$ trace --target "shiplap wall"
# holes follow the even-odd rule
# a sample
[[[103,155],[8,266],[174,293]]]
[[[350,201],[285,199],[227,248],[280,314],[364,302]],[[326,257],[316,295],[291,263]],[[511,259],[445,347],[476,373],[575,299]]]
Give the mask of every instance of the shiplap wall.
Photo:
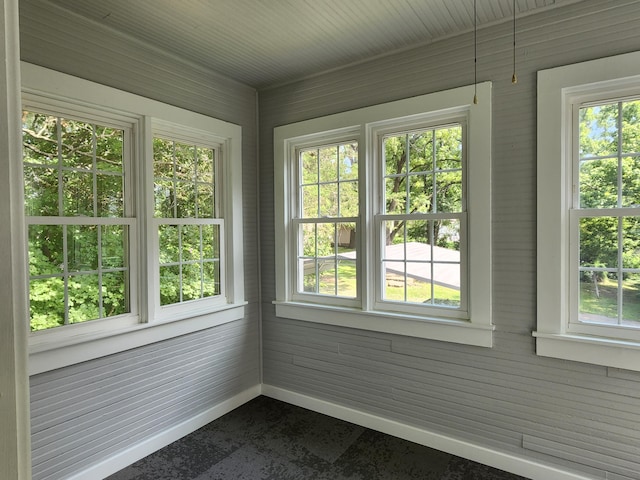
[[[259,296],[257,226],[256,93],[253,89],[221,77],[214,73],[166,55],[150,46],[119,36],[99,25],[87,21],[52,6],[47,2],[26,0],[20,2],[21,56],[23,60],[237,124],[243,127],[243,170],[245,262],[245,292],[248,303],[245,319],[218,327],[66,368],[31,377],[33,479],[59,479],[66,478],[186,421],[260,383],[259,328]]]
[[[493,253],[493,323],[497,326],[492,350],[321,325],[277,318],[271,301],[275,298],[273,171],[273,128],[279,125],[473,83],[473,35],[466,35],[260,92],[261,247],[263,302],[263,383],[506,452],[550,464],[597,479],[640,479],[640,373],[538,357],[532,335],[536,320],[536,74],[538,70],[640,49],[640,2],[589,0],[518,20],[517,85],[511,85],[512,40],[510,23],[483,29],[478,34],[478,81],[493,81],[493,124],[492,217]]]

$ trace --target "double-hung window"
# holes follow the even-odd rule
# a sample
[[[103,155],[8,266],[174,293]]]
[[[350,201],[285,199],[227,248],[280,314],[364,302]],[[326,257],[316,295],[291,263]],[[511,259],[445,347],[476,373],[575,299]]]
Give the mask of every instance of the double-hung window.
[[[244,317],[242,209],[241,127],[43,68],[23,63],[22,162],[29,282],[24,291],[30,307],[30,373],[37,373],[221,324]]]
[[[277,261],[277,316],[483,346],[491,346],[490,291],[490,84],[480,84],[484,104],[474,105],[466,100],[473,98],[473,87],[465,87],[275,128],[276,213]]]
[[[640,82],[639,55],[635,53],[539,72],[538,205],[538,311],[537,349],[539,354],[635,370],[640,369],[640,255]]]

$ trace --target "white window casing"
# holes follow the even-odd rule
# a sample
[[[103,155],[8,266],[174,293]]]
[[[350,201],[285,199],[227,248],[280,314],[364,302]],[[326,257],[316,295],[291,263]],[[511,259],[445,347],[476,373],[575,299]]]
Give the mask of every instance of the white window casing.
[[[276,128],[274,132],[276,255],[276,314],[280,317],[487,347],[492,346],[491,292],[491,82],[477,84],[479,103],[473,104],[474,86],[462,87],[305,121]],[[380,210],[380,197],[384,192],[378,147],[384,134],[406,130],[437,127],[460,122],[464,130],[466,209],[453,215],[466,220],[461,222],[468,245],[461,248],[462,284],[466,289],[461,307],[457,309],[431,308],[417,304],[393,304],[380,298],[380,240],[375,235],[386,216]],[[358,141],[359,189],[359,209],[357,244],[358,292],[355,300],[346,302],[332,297],[311,299],[297,293],[293,282],[296,254],[292,227],[296,222],[296,150],[302,147],[320,145],[347,139]]]
[[[537,309],[536,351],[538,355],[633,370],[640,370],[640,329],[579,322],[577,318],[579,293],[578,222],[581,217],[588,214],[580,211],[576,198],[574,170],[578,153],[578,110],[581,105],[599,104],[630,98],[640,98],[640,51],[632,53],[564,66],[538,72],[537,183]],[[609,209],[611,216],[619,215],[623,210]],[[626,215],[637,215],[637,209],[628,208]]]

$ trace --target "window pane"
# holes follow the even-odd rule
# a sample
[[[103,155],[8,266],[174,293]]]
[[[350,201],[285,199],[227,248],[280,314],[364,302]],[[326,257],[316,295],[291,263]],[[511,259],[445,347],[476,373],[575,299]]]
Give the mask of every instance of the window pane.
[[[320,276],[319,279],[319,293],[329,295],[337,295],[336,273],[336,262],[335,258],[322,258],[318,260],[318,268]]]
[[[123,156],[124,134],[122,130],[100,126],[96,126],[96,166],[99,171],[119,173],[123,173]]]
[[[343,144],[339,145],[339,151],[338,151],[340,163],[340,180],[354,180],[358,178],[358,157],[357,144],[353,143],[354,144]]]
[[[166,267],[160,266],[160,305],[167,305],[180,302],[181,298],[181,290],[180,285],[181,281],[180,268],[179,266],[168,266]]]
[[[197,150],[197,161],[196,159],[197,177],[198,181],[203,182],[212,183],[214,179],[214,165],[215,151],[210,148],[199,147]]]
[[[100,217],[124,217],[124,194],[123,177],[118,175],[103,175],[99,174],[96,176],[97,184],[97,215]]]
[[[197,225],[185,225],[181,227],[182,239],[182,261],[200,260],[201,256],[200,248],[201,244],[200,233],[200,227]]]
[[[103,317],[109,317],[130,312],[129,311],[127,289],[127,280],[125,272],[110,272],[102,275]]]
[[[29,255],[29,275],[34,276],[52,274],[62,274],[64,265],[63,252],[63,235],[62,226],[54,225],[28,225]]]
[[[57,122],[56,117],[24,111],[22,119],[22,130],[23,158],[25,163],[48,165],[56,165],[58,161]]]
[[[636,207],[640,206],[640,157],[627,157],[622,159],[622,207]]]
[[[94,152],[94,136],[93,125],[78,121],[64,119],[60,119],[61,143],[62,164],[66,167],[79,168],[88,170],[93,168]]]
[[[97,270],[98,266],[98,250],[97,227],[93,225],[87,226],[74,225],[67,227],[67,245],[68,267],[69,271],[86,271]]]
[[[435,211],[440,212],[462,212],[462,170],[457,170],[444,173],[438,173],[436,176],[436,200]]]
[[[37,331],[57,327],[65,324],[64,279],[59,277],[52,278],[31,280],[30,285],[29,299],[30,307],[30,327],[32,331]]]
[[[409,178],[410,184],[409,201],[410,201],[408,213],[433,213],[433,181],[431,175],[411,175]]]
[[[198,194],[197,209],[198,207],[197,216],[199,218],[215,218],[214,209],[214,195],[213,186],[209,184],[197,184],[197,196]]]
[[[618,266],[618,219],[615,217],[589,217],[580,219],[579,246],[581,267],[592,267],[615,268]]]
[[[580,208],[609,208],[617,206],[618,198],[618,182],[617,178],[618,174],[618,163],[616,159],[598,159],[594,160],[588,160],[580,162]]]
[[[303,273],[303,283],[302,287],[304,293],[318,293],[317,277],[316,272],[317,267],[317,263],[316,259],[300,259],[299,262],[299,268]]]
[[[332,146],[319,149],[319,182],[334,182],[338,180],[337,157],[337,146]]]
[[[310,186],[305,186],[301,188],[302,218],[316,218],[320,216],[318,209],[318,185],[312,185]]]
[[[635,273],[633,274],[626,274],[624,277],[623,284],[622,319],[622,325],[630,325],[636,327],[640,326],[640,274]]]
[[[69,302],[69,323],[79,323],[100,318],[99,285],[99,279],[98,275],[75,275],[69,277],[69,286],[68,290]]]
[[[618,277],[615,273],[599,271],[591,269],[586,271],[582,271],[580,277],[579,308],[579,320],[583,322],[618,325]]]
[[[302,224],[300,227],[300,232],[302,244],[302,255],[306,257],[316,257],[316,241],[317,235],[316,231],[317,227],[315,224]]]
[[[47,168],[43,168],[24,166],[25,214],[28,216],[56,216],[59,214],[58,203],[58,174],[57,170]]]
[[[406,177],[396,176],[385,179],[385,213],[392,214],[401,214],[406,213],[407,203],[406,181]]]
[[[409,171],[414,173],[421,172],[429,172],[433,171],[433,131],[425,131],[427,132],[413,133],[407,136],[409,144],[410,157],[409,162]]]
[[[221,294],[220,266],[219,262],[205,262],[203,265],[202,279],[203,283],[203,297],[207,297],[219,295]]]
[[[317,224],[317,255],[318,257],[335,255],[336,225],[331,223]]]
[[[318,182],[318,158],[317,149],[304,151],[300,152],[300,156],[302,179],[302,184],[314,184]]]
[[[179,262],[180,258],[179,230],[179,226],[175,225],[159,225],[159,244],[160,264],[174,263]]]
[[[175,142],[175,174],[177,179],[191,182],[195,181],[195,158],[196,150],[195,146]]]
[[[356,262],[352,260],[341,259],[338,260],[337,281],[337,294],[342,297],[346,297],[355,298],[357,295],[357,280],[356,273],[357,275]]]
[[[200,264],[187,264],[182,266],[182,301],[194,300],[195,299],[202,298],[201,283],[202,277]]]
[[[154,216],[157,218],[175,218],[175,198],[173,181],[167,180],[156,180],[154,187],[154,195],[155,205]]]
[[[638,133],[638,127],[640,124],[640,100],[636,100],[634,101],[626,102],[623,104],[622,115],[622,153],[640,153],[640,136]]]
[[[105,225],[101,227],[102,261],[103,268],[122,268],[126,266],[127,262],[127,237],[128,228],[124,226],[112,225]]]
[[[184,182],[176,182],[176,218],[195,218],[196,214],[195,207],[196,207],[195,194],[195,184]]]
[[[462,127],[459,125],[447,128],[443,128],[435,130],[436,144],[436,169],[441,170],[462,169]]]
[[[640,217],[622,217],[622,267],[632,269],[640,269]]]
[[[434,244],[432,249],[433,267],[432,277],[434,286],[433,305],[460,307],[461,272],[460,240],[460,222],[456,220],[443,220],[432,222]]]
[[[329,184],[320,184],[320,195],[319,199],[320,205],[319,217],[335,217],[338,213],[338,183],[331,183]]]
[[[154,177],[157,179],[161,178],[168,179],[172,179],[174,176],[173,142],[159,138],[154,138],[153,142],[154,170]]]
[[[404,135],[385,137],[383,144],[386,177],[397,174],[407,174],[406,143],[406,136]]]
[[[63,208],[65,216],[87,216],[94,217],[93,200],[93,174],[81,172],[67,172],[64,174],[63,187]]]
[[[203,258],[206,260],[220,259],[220,254],[219,248],[220,240],[220,229],[218,225],[206,225],[202,227],[202,238]]]
[[[618,151],[618,103],[581,108],[579,112],[580,132],[580,158],[590,157],[615,155]]]
[[[359,213],[358,190],[358,183],[354,181],[340,183],[340,191],[339,198],[340,202],[338,215],[344,217],[356,217]]]

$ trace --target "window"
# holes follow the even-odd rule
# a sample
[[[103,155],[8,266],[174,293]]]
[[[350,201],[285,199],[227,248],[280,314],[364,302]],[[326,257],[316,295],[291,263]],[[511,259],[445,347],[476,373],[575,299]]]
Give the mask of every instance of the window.
[[[634,53],[539,72],[538,205],[538,329],[536,333],[538,354],[628,369],[640,370],[640,253],[640,135],[640,70],[637,66],[638,54]]]
[[[23,64],[23,173],[30,277],[27,291],[30,307],[31,342],[31,373],[37,373],[241,318],[244,314],[240,127],[167,105],[28,64]]]
[[[491,346],[490,281],[490,85],[480,84],[485,104],[473,105],[459,99],[473,97],[473,87],[460,88],[276,128],[275,141],[277,240],[284,247],[277,250],[277,290],[276,311],[278,316],[484,346]]]

